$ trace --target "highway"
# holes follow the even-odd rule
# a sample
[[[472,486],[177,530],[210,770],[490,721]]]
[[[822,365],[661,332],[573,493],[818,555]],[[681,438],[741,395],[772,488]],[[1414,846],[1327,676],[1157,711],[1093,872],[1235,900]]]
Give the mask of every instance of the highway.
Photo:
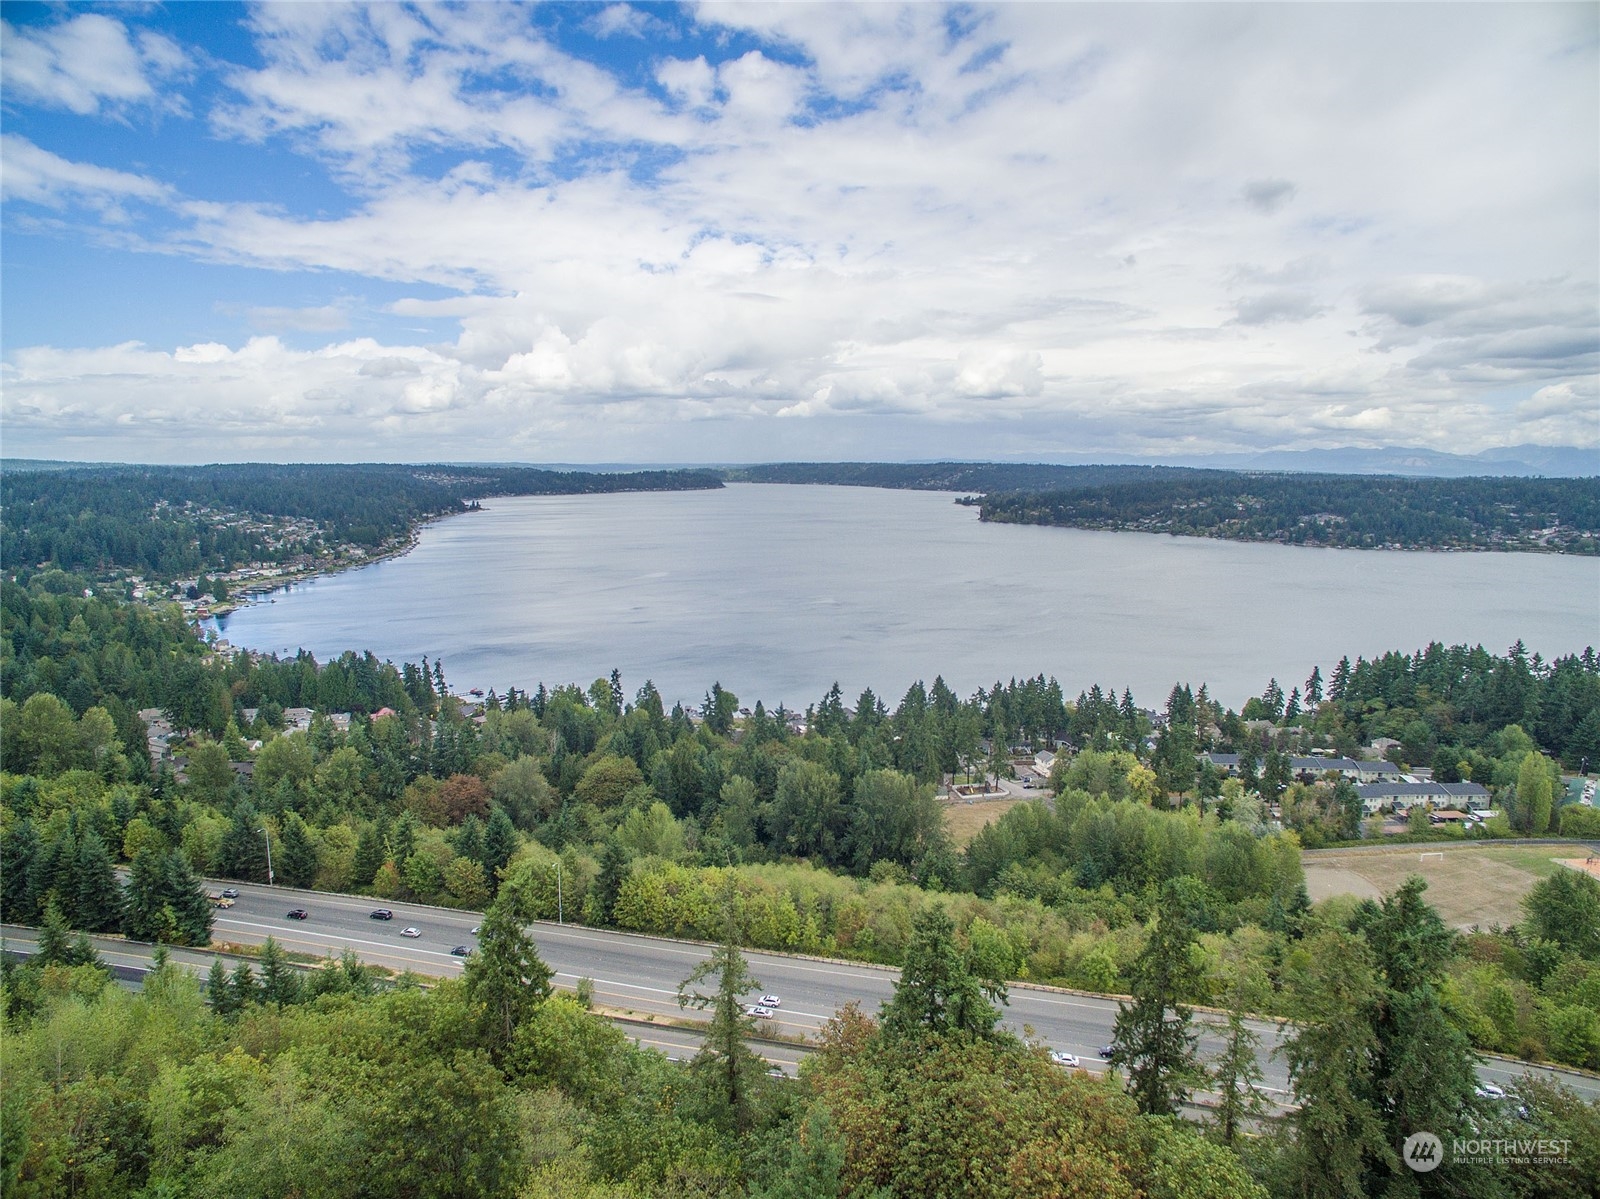
[[[476,945],[471,930],[482,921],[480,913],[335,894],[207,880],[208,891],[233,885],[241,893],[233,908],[217,911],[213,934],[217,947],[261,944],[269,935],[290,952],[323,956],[349,949],[370,964],[437,977],[459,975],[464,960],[451,954],[452,947]],[[711,952],[706,944],[539,921],[530,927],[540,953],[555,974],[556,985],[572,989],[582,977],[592,980],[595,1006],[622,1018],[702,1019],[694,1009],[680,1010],[676,1000],[678,984]],[[769,1028],[781,1038],[810,1038],[844,1004],[853,1000],[873,1016],[890,997],[899,972],[892,968],[747,950],[747,962],[762,991],[779,995],[783,1002]],[[1097,1050],[1109,1042],[1118,1003],[1112,999],[1013,982],[1002,1022],[1012,1031],[1051,1048],[1075,1054],[1091,1073],[1105,1069]],[[1591,1100],[1600,1099],[1600,1077],[1490,1057],[1478,1069],[1481,1078],[1507,1088],[1528,1071],[1554,1078]],[[1274,1022],[1250,1022],[1260,1039],[1265,1091],[1280,1103],[1289,1100],[1287,1070],[1280,1057],[1270,1056],[1282,1037]],[[1220,1037],[1202,1026],[1199,1053],[1207,1059],[1221,1050]],[[369,913],[381,906],[393,910],[392,921],[372,920]],[[310,914],[306,920],[289,920],[287,912],[300,907]],[[415,926],[421,936],[406,939],[401,932]]]
[[[701,1033],[691,1027],[653,1026],[637,1020],[618,1017],[612,1021],[636,1044],[658,1050],[672,1060],[687,1061],[695,1055],[704,1040]],[[154,946],[110,937],[90,936],[91,943],[118,983],[134,988],[140,987],[150,968]],[[230,970],[241,960],[254,961],[252,957],[224,952],[173,946],[168,948],[171,961],[204,977],[215,959],[220,958]],[[764,1058],[771,1069],[794,1077],[806,1051],[804,1046],[759,1040],[750,1047]],[[0,930],[5,949],[24,957],[31,956],[37,942],[37,930],[25,926],[3,925]]]

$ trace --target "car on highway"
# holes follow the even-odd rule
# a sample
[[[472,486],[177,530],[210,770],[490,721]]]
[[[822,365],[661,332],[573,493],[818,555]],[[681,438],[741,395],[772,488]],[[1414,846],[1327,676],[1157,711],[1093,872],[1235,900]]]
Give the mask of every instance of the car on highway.
[[[232,908],[235,904],[235,900],[220,892],[210,895],[210,901],[215,907],[222,908]]]
[[[223,898],[231,899],[235,899],[239,898],[240,894],[239,890],[235,888],[230,887],[222,889],[221,894]]]
[[[479,935],[482,926],[481,925],[475,926],[470,930],[473,936]]]
[[[418,938],[422,935],[420,929],[414,926],[408,926],[401,930],[401,936],[409,938]]]
[[[286,918],[297,920],[305,920],[309,918],[309,911],[300,907],[289,911]]]
[[[1070,1068],[1078,1068],[1080,1064],[1079,1058],[1073,1054],[1062,1051],[1052,1050],[1050,1054],[1051,1063]]]
[[[369,918],[375,920],[387,921],[393,919],[394,914],[391,909],[381,908],[371,912]]]
[[[466,945],[456,945],[450,951],[453,956],[462,957],[468,957],[472,951],[470,947]]]
[[[1478,1098],[1498,1101],[1506,1098],[1507,1094],[1503,1088],[1491,1082],[1481,1081],[1475,1086],[1475,1093]]]
[[[1113,1056],[1115,1051],[1114,1046],[1108,1045],[1101,1047],[1098,1051],[1098,1056],[1104,1060],[1110,1060]]]
[[[761,1004],[753,1005],[746,1009],[746,1013],[748,1016],[760,1019],[771,1019],[775,1017],[775,1013],[772,1008]]]
[[[763,1006],[775,1009],[781,1006],[781,998],[773,994],[763,994],[758,1001],[759,1006]]]

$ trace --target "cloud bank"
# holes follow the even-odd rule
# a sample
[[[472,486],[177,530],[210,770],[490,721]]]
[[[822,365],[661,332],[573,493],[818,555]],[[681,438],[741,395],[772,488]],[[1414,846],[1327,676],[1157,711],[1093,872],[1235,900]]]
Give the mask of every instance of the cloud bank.
[[[8,231],[182,263],[232,294],[161,344],[127,339],[114,315],[4,352],[2,409],[8,452],[95,457],[499,458],[601,460],[1153,454],[1345,445],[1423,445],[1466,452],[1519,443],[1599,445],[1600,87],[1592,6],[716,6],[668,8],[280,4],[237,13],[250,56],[186,42],[158,13],[55,14],[6,33],[5,103],[55,117],[11,124],[3,145]],[[150,154],[156,124],[255,164],[221,188],[187,167],[181,149]],[[263,277],[294,282],[295,302],[264,302],[252,290]],[[284,162],[314,178],[301,195],[279,183]],[[352,300],[352,278],[390,298]]]

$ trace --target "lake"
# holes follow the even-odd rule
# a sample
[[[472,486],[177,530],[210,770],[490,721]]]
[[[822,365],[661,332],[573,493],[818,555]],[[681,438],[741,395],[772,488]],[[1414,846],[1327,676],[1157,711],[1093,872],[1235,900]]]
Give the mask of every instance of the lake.
[[[650,678],[667,700],[698,702],[716,680],[745,703],[804,709],[838,680],[849,703],[868,685],[892,708],[913,681],[941,675],[959,695],[1015,676],[1054,675],[1071,698],[1095,682],[1159,708],[1174,682],[1209,683],[1212,696],[1236,708],[1276,676],[1286,691],[1320,665],[1325,679],[1340,657],[1415,650],[1433,641],[1474,643],[1501,654],[1517,639],[1549,659],[1600,642],[1600,559],[1528,554],[1390,552],[1303,548],[1150,535],[982,523],[950,494],[842,487],[741,484],[717,491],[495,498],[483,510],[433,523],[406,556],[296,585],[214,623],[236,647],[291,654],[303,647],[323,660],[354,648],[397,662],[442,659],[451,689],[584,685],[618,667],[629,695]]]

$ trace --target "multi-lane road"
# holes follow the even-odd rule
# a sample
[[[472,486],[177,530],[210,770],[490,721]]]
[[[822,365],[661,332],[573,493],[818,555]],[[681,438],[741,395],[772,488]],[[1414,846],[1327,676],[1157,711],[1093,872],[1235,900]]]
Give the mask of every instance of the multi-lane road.
[[[439,977],[459,975],[465,960],[450,953],[457,946],[475,947],[479,913],[277,887],[210,882],[209,890],[235,885],[241,894],[233,907],[216,912],[214,938],[221,944],[258,945],[270,936],[290,951],[321,956],[351,950],[367,963]],[[541,921],[530,927],[541,955],[554,972],[556,985],[571,988],[581,979],[591,980],[595,1005],[617,1015],[638,1018],[694,1018],[700,1014],[677,1006],[678,985],[711,952],[708,945]],[[890,997],[899,972],[891,968],[751,951],[745,956],[761,990],[779,995],[783,1003],[768,1027],[781,1038],[812,1037],[839,1008],[853,1000],[871,1015]],[[1004,1026],[1051,1048],[1072,1053],[1092,1072],[1104,1068],[1097,1051],[1110,1040],[1116,1000],[1023,984],[1011,984]],[[1600,1099],[1600,1077],[1490,1058],[1479,1067],[1480,1077],[1505,1087],[1529,1071],[1552,1076],[1590,1099]],[[1265,1088],[1280,1101],[1288,1098],[1287,1071],[1281,1057],[1271,1055],[1282,1037],[1276,1024],[1253,1023],[1260,1039]],[[635,1031],[640,1040],[668,1040],[662,1047],[673,1057],[680,1038],[691,1053],[694,1036],[653,1029]],[[775,1064],[790,1069],[797,1054],[769,1043],[762,1047]],[[1213,1031],[1201,1029],[1201,1056],[1214,1055],[1222,1045]],[[394,911],[390,921],[369,918],[379,905]],[[294,921],[286,915],[292,909],[306,909],[309,918]],[[408,926],[419,930],[415,939],[400,935]]]

